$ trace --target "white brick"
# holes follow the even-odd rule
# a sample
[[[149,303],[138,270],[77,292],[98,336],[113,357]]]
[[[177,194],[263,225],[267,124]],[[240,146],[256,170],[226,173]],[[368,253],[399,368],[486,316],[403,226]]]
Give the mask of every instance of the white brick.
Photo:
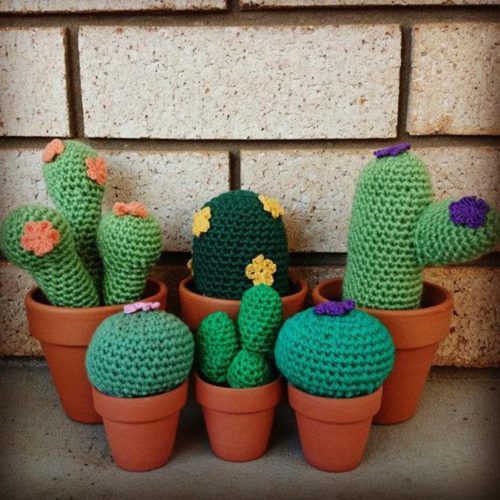
[[[64,30],[56,28],[35,28],[31,29],[4,29],[0,31],[0,135],[21,136],[67,136],[69,132],[65,70]]]
[[[0,0],[0,12],[72,12],[95,11],[127,11],[150,10],[193,10],[226,9],[226,0],[84,0]]]
[[[241,161],[241,178],[242,188],[255,190],[277,198],[286,210],[286,221],[291,251],[342,252],[347,251],[347,235],[356,181],[363,166],[373,158],[371,149],[358,150],[317,150],[243,151]],[[448,147],[444,148],[416,148],[415,153],[422,157],[429,167],[437,198],[453,197],[457,198],[469,194],[479,195],[500,207],[499,182],[500,149],[491,147],[472,148],[466,147]]]
[[[497,110],[500,99],[500,86],[497,81],[500,70],[500,25],[492,23],[462,23],[460,24],[434,24],[415,26],[412,31],[412,67],[407,130],[413,135],[446,134],[467,135],[500,134],[500,115]]]
[[[80,32],[80,50],[85,132],[88,137],[148,137],[190,139],[274,139],[394,137],[396,131],[400,57],[400,28],[394,25],[358,26],[272,27],[186,27],[140,28],[83,27]]]
[[[244,8],[268,8],[291,7],[324,7],[347,6],[351,5],[358,6],[364,6],[369,7],[383,5],[443,5],[447,6],[464,5],[498,4],[500,0],[406,0],[240,0],[240,5]]]
[[[115,201],[141,201],[157,216],[163,228],[164,240],[164,248],[173,251],[190,251],[192,237],[190,232],[192,215],[206,201],[229,188],[229,172],[228,155],[223,152],[150,152],[100,151],[107,160],[109,167],[108,187],[103,208],[109,210]],[[7,150],[0,152],[0,189],[3,195],[0,199],[0,216],[4,216],[6,212],[19,205],[34,202],[52,205],[48,198],[42,176],[41,159],[41,151],[19,151]]]

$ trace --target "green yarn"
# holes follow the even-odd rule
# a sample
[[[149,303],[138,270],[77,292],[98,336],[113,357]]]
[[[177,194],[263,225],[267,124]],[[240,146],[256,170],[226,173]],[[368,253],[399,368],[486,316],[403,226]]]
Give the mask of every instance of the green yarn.
[[[78,255],[70,226],[64,217],[56,210],[37,205],[27,205],[12,210],[3,221],[0,230],[0,248],[8,260],[31,274],[51,304],[70,307],[91,307],[99,305],[99,299],[95,283]],[[26,232],[26,224],[33,223],[45,221],[51,224],[51,228],[59,233],[59,241],[53,244],[53,248],[40,256],[35,255],[34,250],[26,250],[21,243],[23,236]],[[42,240],[45,233],[39,234],[36,240]]]
[[[273,370],[267,360],[260,354],[242,349],[235,357],[231,363],[228,373],[228,382],[231,388],[249,388],[267,384],[273,380],[274,376]]]
[[[117,304],[133,302],[141,297],[144,291],[148,274],[153,266],[160,257],[162,245],[162,235],[160,226],[156,219],[150,215],[143,217],[128,214],[118,215],[112,212],[103,216],[98,229],[98,246],[104,265],[104,304]]]
[[[342,316],[317,315],[313,307],[297,314],[286,321],[279,333],[275,350],[276,363],[279,370],[292,385],[312,395],[337,398],[350,398],[372,393],[380,387],[391,371],[394,361],[394,346],[390,335],[384,325],[374,317],[360,310],[353,310]]]
[[[276,264],[272,285],[282,296],[289,293],[288,269],[289,265],[288,247],[285,227],[281,216],[274,218],[270,212],[266,211],[257,194],[249,191],[238,190],[224,193],[205,204],[204,208],[209,207],[211,213],[209,229],[193,238],[193,273],[196,289],[201,294],[219,298],[240,300],[244,292],[253,285],[253,281],[246,276],[246,268],[259,254]]]
[[[204,318],[199,327],[196,337],[197,368],[200,374],[206,379],[215,384],[223,384],[227,382],[228,372],[231,362],[239,350],[239,341],[234,323],[226,313],[222,312],[215,312]]]
[[[188,376],[193,362],[194,341],[190,330],[180,319],[163,311],[142,311],[130,314],[119,313],[105,319],[95,332],[86,354],[86,369],[91,384],[100,391],[111,396],[127,398],[155,395],[172,390],[184,382]]]
[[[98,157],[98,153],[85,144],[77,141],[69,140],[64,142],[64,151],[56,156],[49,162],[45,163],[43,167],[43,175],[48,192],[56,207],[68,221],[73,231],[77,250],[85,265],[99,284],[102,269],[96,243],[97,229],[101,215],[101,206],[105,187],[89,177],[87,170],[86,159]]]

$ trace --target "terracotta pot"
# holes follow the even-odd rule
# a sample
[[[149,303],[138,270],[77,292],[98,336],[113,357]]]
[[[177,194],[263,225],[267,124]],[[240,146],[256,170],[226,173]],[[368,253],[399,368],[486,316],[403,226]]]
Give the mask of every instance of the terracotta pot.
[[[133,398],[119,398],[106,395],[92,387],[93,398],[96,410],[102,416],[107,439],[110,446],[112,455],[117,465],[123,469],[137,472],[153,470],[166,464],[171,457],[176,437],[180,412],[186,403],[188,392],[188,383],[186,380],[182,385],[171,391],[156,396]]]
[[[365,308],[361,309],[376,317],[387,327],[392,336],[396,349],[395,363],[391,373],[385,382],[381,408],[372,421],[376,424],[392,424],[406,421],[414,415],[440,341],[448,335],[453,307],[453,296],[445,288],[425,281],[421,308],[412,310],[384,310]],[[342,279],[338,278],[320,283],[313,289],[312,296],[315,304],[325,300],[341,300]]]
[[[356,468],[361,461],[368,437],[373,417],[380,408],[382,396],[382,388],[369,395],[352,398],[345,398],[339,399],[315,396],[306,393],[289,384],[288,389],[290,406],[295,410],[300,440],[305,459],[315,468],[329,472],[343,472]]]
[[[205,296],[193,291],[193,280],[191,276],[181,281],[179,286],[180,312],[181,318],[193,331],[198,329],[199,325],[204,318],[211,313],[218,311],[226,312],[232,319],[236,319],[239,311],[241,300],[233,300],[221,299]],[[295,290],[292,294],[282,297],[283,311],[283,315],[285,319],[295,314],[303,309],[307,296],[308,289],[306,284],[302,279],[291,278]]]
[[[236,389],[217,386],[206,382],[195,374],[195,386],[196,400],[202,407],[206,427],[211,447],[215,455],[224,460],[235,462],[239,462],[255,460],[266,453],[275,414],[275,409],[281,398],[283,390],[281,377],[263,386],[246,389]]]
[[[91,387],[86,375],[85,364],[85,356],[87,347],[98,325],[106,318],[122,310],[122,305],[105,306],[89,308],[71,308],[50,305],[39,288],[34,288],[25,296],[25,304],[30,334],[40,341],[51,374],[64,410],[70,419],[84,423],[98,423],[102,422],[100,415],[96,413],[92,401]],[[165,284],[155,278],[149,278],[145,293],[145,301],[159,301],[164,310],[166,306],[167,290]]]

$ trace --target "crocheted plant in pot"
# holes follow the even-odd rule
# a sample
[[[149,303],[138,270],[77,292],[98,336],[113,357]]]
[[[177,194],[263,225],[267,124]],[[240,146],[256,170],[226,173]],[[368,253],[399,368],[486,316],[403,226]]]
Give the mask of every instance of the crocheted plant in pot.
[[[218,312],[208,315],[202,322],[197,334],[197,368],[200,375],[210,383],[221,385],[228,385],[234,388],[244,388],[260,386],[268,383],[276,377],[272,361],[273,350],[278,330],[282,321],[282,306],[279,294],[272,287],[265,285],[258,285],[247,290],[243,295],[241,306],[236,326],[226,313]]]
[[[221,194],[204,205],[194,216],[192,229],[193,235],[193,247],[192,270],[196,291],[200,294],[223,299],[240,300],[244,292],[254,285],[263,284],[271,286],[282,296],[289,294],[289,282],[288,275],[289,259],[286,232],[282,217],[284,212],[276,200],[249,191],[237,190]]]
[[[447,200],[434,203],[429,175],[424,163],[416,156],[409,152],[410,144],[402,144],[374,152],[377,158],[367,166],[359,177],[356,189],[348,240],[348,257],[343,286],[343,294],[345,299],[355,299],[359,306],[380,309],[414,309],[420,306],[423,284],[423,270],[425,265],[441,265],[465,262],[477,258],[493,249],[499,237],[498,215],[484,200],[471,196],[455,201]]]

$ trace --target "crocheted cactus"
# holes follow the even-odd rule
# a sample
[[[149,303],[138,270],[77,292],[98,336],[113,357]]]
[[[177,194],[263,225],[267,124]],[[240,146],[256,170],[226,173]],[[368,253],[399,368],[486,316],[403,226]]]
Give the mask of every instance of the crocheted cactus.
[[[390,335],[384,325],[374,317],[362,311],[354,309],[353,301],[344,302],[326,302],[297,314],[286,321],[279,333],[275,350],[276,362],[279,370],[290,383],[301,390],[313,395],[336,398],[349,398],[370,394],[380,387],[391,371],[394,361],[394,346]]]
[[[197,368],[200,374],[211,383],[218,384],[227,384],[231,387],[236,388],[253,387],[270,382],[275,375],[270,361],[272,357],[277,334],[282,321],[282,303],[278,292],[269,286],[265,285],[258,285],[247,290],[243,295],[237,322],[237,328],[227,314],[220,312],[211,313],[201,322],[197,335]]]
[[[282,218],[284,212],[276,200],[248,191],[238,190],[224,193],[211,200],[194,216],[192,230],[194,237],[192,267],[196,290],[203,295],[220,298],[240,300],[245,290],[257,284],[266,284],[273,287],[282,296],[289,293],[288,271],[289,259],[286,233]]]
[[[46,146],[43,157],[44,162],[43,173],[45,182],[48,192],[56,207],[68,221],[73,231],[77,250],[85,265],[99,284],[101,274],[101,262],[96,245],[97,229],[101,215],[101,206],[104,193],[104,186],[107,179],[106,163],[93,149],[82,143],[70,140],[66,141],[55,139]]]
[[[162,244],[162,237],[160,225],[140,203],[134,202],[128,204],[117,202],[114,206],[112,212],[103,216],[98,229],[98,246],[104,265],[104,304],[115,304],[131,302],[140,298],[144,291],[147,277],[152,267],[160,257]]]
[[[4,220],[0,228],[0,247],[6,258],[16,265],[28,271],[39,285],[47,298],[52,304],[73,307],[90,307],[99,305],[99,299],[95,283],[78,255],[70,226],[64,217],[55,210],[37,205],[28,205],[13,209]]]
[[[498,219],[496,213],[482,200],[469,196],[457,202],[446,201],[434,204],[428,172],[423,162],[408,151],[409,145],[403,144],[374,152],[377,157],[364,170],[358,180],[354,201],[348,240],[348,256],[343,288],[344,298],[353,298],[360,306],[381,309],[410,309],[419,308],[423,286],[423,269],[426,264],[447,264],[463,262],[476,258],[492,249],[498,239]]]
[[[89,346],[86,357],[86,368],[90,382],[96,389],[110,396],[126,398],[149,396],[166,392],[176,388],[187,379],[193,362],[194,340],[189,328],[178,318],[163,311],[150,310],[159,303],[139,303],[124,308],[124,312],[113,315],[104,320],[96,331]]]

